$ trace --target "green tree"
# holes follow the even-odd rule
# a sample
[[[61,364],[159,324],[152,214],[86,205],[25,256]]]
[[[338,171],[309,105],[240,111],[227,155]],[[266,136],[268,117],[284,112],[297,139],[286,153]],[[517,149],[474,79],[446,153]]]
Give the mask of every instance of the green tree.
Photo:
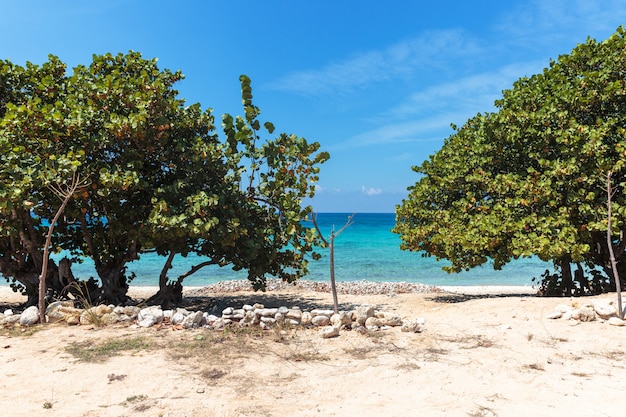
[[[202,111],[199,104],[187,106],[172,86],[184,76],[157,68],[157,60],[144,60],[139,53],[94,56],[90,67],[79,66],[68,76],[63,65],[55,56],[40,68],[27,63],[26,69],[3,62],[0,104],[4,112],[0,124],[0,145],[2,149],[2,200],[0,228],[3,247],[17,249],[5,252],[0,268],[3,275],[24,285],[29,296],[35,295],[36,273],[40,272],[45,230],[40,219],[53,219],[57,199],[47,187],[77,171],[87,184],[68,203],[54,230],[54,248],[70,251],[72,263],[89,256],[94,262],[98,279],[90,279],[87,285],[92,302],[124,303],[128,284],[127,265],[149,251],[166,255],[160,281],[162,291],[167,288],[167,272],[177,254],[184,256],[193,253],[209,257],[210,261],[188,272],[193,273],[206,264],[214,263],[247,269],[256,287],[262,288],[267,273],[291,280],[306,272],[305,254],[311,251],[315,240],[314,233],[301,227],[299,221],[311,208],[300,208],[301,196],[312,195],[320,164],[329,157],[325,152],[316,153],[320,145],[291,135],[281,135],[258,146],[258,108],[252,105],[249,79],[242,77],[245,117],[225,117],[224,128],[227,139],[223,144],[215,132],[211,110]],[[12,213],[18,204],[21,208],[20,225]],[[24,230],[33,232],[32,240],[24,239]],[[271,133],[273,126],[266,123],[265,127]],[[246,186],[241,182],[247,172]]]
[[[22,287],[28,295],[28,304],[37,303],[37,288],[44,261],[43,250],[47,227],[39,213],[50,210],[49,202],[54,201],[54,206],[58,205],[49,185],[62,183],[68,180],[80,165],[84,155],[84,151],[64,146],[69,134],[64,124],[69,111],[63,99],[66,85],[65,65],[53,56],[49,61],[40,67],[29,63],[23,68],[6,61],[0,61],[0,272],[11,281],[15,290]],[[51,263],[47,269],[46,280],[50,285],[62,289],[64,278],[60,276],[57,266]]]
[[[244,115],[234,117],[226,113],[221,120],[226,139],[223,148],[227,169],[223,175],[227,190],[212,195],[202,192],[205,175],[195,167],[184,176],[188,179],[198,172],[197,182],[189,183],[190,187],[187,204],[178,204],[180,193],[162,194],[149,218],[157,235],[166,234],[180,238],[163,241],[156,246],[158,253],[168,257],[160,277],[160,291],[152,301],[163,304],[179,298],[184,278],[208,265],[230,265],[236,270],[245,269],[255,289],[265,289],[266,276],[271,275],[291,283],[308,272],[308,254],[315,260],[320,256],[312,250],[320,243],[314,229],[304,227],[303,222],[312,212],[311,206],[303,206],[304,197],[313,197],[320,167],[329,157],[328,153],[319,151],[319,142],[309,143],[305,139],[292,134],[281,133],[274,139],[262,139],[262,131],[271,136],[275,128],[269,121],[262,125],[258,119],[261,110],[254,105],[250,79],[245,75],[240,77]],[[186,256],[191,253],[201,256],[205,260],[175,279],[169,280],[167,275],[176,255]]]
[[[414,170],[423,175],[415,185],[409,188],[409,197],[397,207],[395,232],[401,235],[403,249],[419,251],[452,262],[447,270],[456,272],[492,261],[496,270],[513,259],[534,256],[554,263],[558,274],[545,273],[542,289],[547,294],[596,293],[614,288],[606,237],[607,215],[605,185],[606,172],[611,171],[620,186],[613,198],[612,228],[621,270],[625,268],[624,253],[626,241],[622,238],[625,225],[626,203],[623,191],[624,179],[626,108],[625,92],[626,66],[626,44],[623,27],[608,39],[600,43],[590,39],[578,46],[568,55],[563,55],[540,74],[518,80],[495,104],[498,111],[474,116],[446,140],[442,149]],[[591,277],[584,277],[584,270],[591,271]],[[576,267],[573,279],[572,266]]]

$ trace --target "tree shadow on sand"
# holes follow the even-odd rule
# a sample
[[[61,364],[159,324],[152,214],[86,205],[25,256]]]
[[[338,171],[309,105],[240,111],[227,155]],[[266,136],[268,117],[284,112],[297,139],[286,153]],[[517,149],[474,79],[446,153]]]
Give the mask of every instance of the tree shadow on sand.
[[[438,303],[445,303],[450,304],[466,302],[471,300],[495,298],[534,298],[539,296],[526,293],[513,293],[491,294],[470,294],[448,293],[439,293],[441,294],[434,295],[430,297],[426,297],[426,300]]]
[[[203,296],[185,296],[181,307],[191,310],[198,310],[207,312],[218,315],[227,307],[240,308],[244,305],[262,304],[265,308],[277,308],[283,306],[290,308],[296,306],[305,311],[315,309],[333,309],[332,301],[325,301],[320,299],[294,294],[253,293],[248,295],[227,295],[221,294],[214,297],[208,294]],[[339,303],[339,310],[348,311],[355,308],[355,304],[349,303]]]

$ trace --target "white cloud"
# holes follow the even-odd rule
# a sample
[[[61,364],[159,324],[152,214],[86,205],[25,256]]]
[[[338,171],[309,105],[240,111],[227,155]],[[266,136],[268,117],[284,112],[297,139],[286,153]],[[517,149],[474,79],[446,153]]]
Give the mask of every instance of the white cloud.
[[[378,188],[368,188],[364,186],[361,187],[362,193],[363,193],[369,196],[373,196],[378,195],[382,193],[382,189]]]
[[[600,33],[600,40],[612,33],[617,28],[612,22],[624,21],[626,17],[626,10],[622,0],[536,0],[523,3],[504,16],[496,27],[502,34],[523,47],[531,44],[540,48],[564,42],[569,43],[573,33],[580,33],[580,43],[584,42],[587,36],[595,37]],[[576,45],[569,45],[562,53],[568,53]]]
[[[369,84],[400,77],[411,76],[420,68],[426,67],[430,69],[441,66],[448,66],[450,62],[460,57],[469,56],[476,53],[478,48],[467,34],[457,30],[428,32],[420,37],[405,40],[392,45],[382,50],[374,50],[359,54],[339,62],[327,64],[320,69],[307,70],[290,74],[272,83],[270,88],[306,95],[315,96],[337,92],[348,92]],[[442,50],[446,50],[446,54],[441,54]]]
[[[453,132],[450,127],[450,123],[461,124],[474,115],[494,110],[494,101],[502,97],[502,91],[511,88],[514,81],[523,76],[530,76],[539,72],[547,65],[547,62],[533,62],[503,66],[497,70],[476,74],[451,82],[431,86],[423,90],[409,95],[400,103],[376,117],[369,119],[380,123],[374,128],[354,135],[336,148],[372,146],[372,145],[396,143],[412,143],[441,141]]]

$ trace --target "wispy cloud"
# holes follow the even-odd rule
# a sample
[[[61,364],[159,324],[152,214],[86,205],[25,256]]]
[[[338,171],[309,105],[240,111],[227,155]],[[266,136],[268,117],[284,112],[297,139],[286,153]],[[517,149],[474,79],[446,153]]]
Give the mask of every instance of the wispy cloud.
[[[373,196],[377,195],[382,194],[382,189],[378,188],[374,188],[370,187],[370,188],[363,186],[361,188],[362,193],[368,196]]]
[[[349,92],[372,83],[380,82],[394,78],[412,76],[418,69],[426,67],[432,69],[439,66],[447,66],[452,60],[477,53],[480,48],[469,35],[457,30],[427,32],[421,36],[401,41],[381,50],[374,50],[359,54],[341,61],[328,64],[319,69],[307,70],[290,74],[271,83],[269,87],[275,89],[310,96],[316,96],[338,92]],[[446,50],[445,60],[441,51]]]
[[[493,71],[477,74],[451,82],[435,85],[409,95],[401,102],[377,116],[371,118],[370,121],[376,122],[376,127],[359,133],[351,137],[341,144],[337,144],[337,148],[373,146],[381,144],[440,141],[452,132],[450,127],[451,123],[459,124],[476,114],[493,110],[494,101],[502,97],[502,91],[512,87],[513,82],[523,76],[529,76],[538,72],[545,66],[547,62],[530,62],[513,65],[508,65]]]
[[[486,112],[493,105],[495,100],[502,96],[502,91],[512,87],[513,82],[523,76],[528,76],[540,72],[547,64],[547,62],[529,62],[518,64],[507,65],[492,71],[475,74],[455,81],[432,86],[410,95],[401,103],[385,112],[381,117],[386,119],[390,117],[402,119],[426,113],[431,113],[443,109],[449,111],[453,109],[467,112],[471,109],[482,109]]]
[[[581,37],[580,42],[584,42],[587,36],[595,37],[598,33],[606,37],[616,29],[611,22],[626,20],[626,9],[622,0],[533,0],[520,5],[503,17],[495,26],[501,33],[513,42],[539,48],[561,42],[565,39],[571,39],[572,32],[579,32]],[[560,53],[569,53],[567,48]],[[569,49],[574,47],[570,44]]]

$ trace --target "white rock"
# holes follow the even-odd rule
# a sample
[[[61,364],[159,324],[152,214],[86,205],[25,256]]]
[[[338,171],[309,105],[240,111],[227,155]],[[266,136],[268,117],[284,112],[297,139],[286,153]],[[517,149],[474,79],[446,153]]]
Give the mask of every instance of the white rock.
[[[278,309],[276,308],[262,308],[260,309],[256,309],[255,311],[258,316],[263,317],[274,317],[278,311]]]
[[[334,314],[330,317],[330,321],[333,326],[339,327],[346,326],[350,326],[352,322],[352,318],[350,314],[349,314],[344,311],[340,311],[339,313],[335,314]]]
[[[218,330],[223,328],[232,323],[232,320],[228,319],[224,319],[220,317],[215,320],[211,326],[215,329]]]
[[[23,326],[30,326],[36,324],[39,320],[39,312],[37,306],[30,306],[23,311],[20,316],[19,324]]]
[[[19,322],[21,317],[21,314],[13,314],[15,315],[3,316],[0,320],[0,324],[7,325],[11,325]]]
[[[201,326],[203,319],[203,312],[199,311],[195,311],[197,312],[191,313],[185,317],[182,323],[182,327],[187,329],[192,328],[196,328]]]
[[[218,319],[218,317],[212,314],[205,313],[204,316],[206,324],[210,326],[214,326],[213,325]]]
[[[325,316],[329,318],[334,314],[334,310],[330,309],[315,309],[310,312],[313,317],[318,316]]]
[[[420,333],[423,331],[422,326],[423,325],[425,321],[422,319],[418,319],[416,320],[408,321],[404,321],[401,327],[401,331],[404,332]]]
[[[313,325],[321,327],[322,326],[327,326],[330,322],[330,317],[325,315],[316,315],[312,318],[311,322]]]
[[[398,315],[394,313],[385,312],[380,314],[379,315],[378,317],[380,322],[380,326],[388,326],[392,327],[401,326],[403,322],[399,315]]]
[[[270,317],[262,316],[260,319],[261,322],[267,325],[273,325],[276,323],[276,319],[274,317]]]
[[[565,313],[558,311],[553,311],[553,312],[549,314],[544,318],[549,319],[559,319],[564,316],[562,315]]]
[[[612,302],[600,300],[596,300],[593,304],[593,309],[598,316],[603,319],[607,319],[611,317],[617,317],[617,312],[616,308]]]
[[[302,311],[298,309],[289,309],[285,316],[287,319],[291,319],[299,321],[302,319]]]
[[[626,324],[626,322],[615,316],[614,317],[610,317],[607,321],[608,324],[614,326],[625,326]]]
[[[369,330],[370,327],[379,327],[382,325],[381,320],[375,317],[369,317],[365,322],[365,328],[366,326]]]
[[[306,326],[312,323],[312,317],[310,313],[305,311],[305,312],[302,313],[301,318],[301,325]]]
[[[152,306],[141,309],[137,317],[138,321],[142,321],[149,317],[154,317],[156,323],[160,323],[163,319],[163,311],[160,306]]]
[[[226,307],[222,312],[222,316],[229,316],[233,314],[234,310],[232,307]]]
[[[3,314],[6,316],[12,316],[14,314],[12,309],[6,309]]]
[[[332,326],[328,326],[324,328],[323,328],[320,333],[323,338],[329,338],[336,337],[338,336],[340,331],[338,327]],[[319,317],[321,316],[316,316]]]
[[[153,326],[157,324],[158,320],[156,316],[151,315],[147,315],[142,318],[144,319],[139,320],[138,325],[145,328]],[[82,320],[81,323],[82,325]]]
[[[172,315],[172,316],[170,320],[173,325],[177,325],[183,323],[185,316],[182,312],[178,311]]]
[[[364,326],[367,319],[374,316],[374,306],[359,306],[352,312],[353,320],[357,322],[361,325]]]
[[[582,322],[588,322],[593,321],[597,318],[596,317],[595,313],[592,308],[586,307],[582,307],[578,312],[578,320]]]

